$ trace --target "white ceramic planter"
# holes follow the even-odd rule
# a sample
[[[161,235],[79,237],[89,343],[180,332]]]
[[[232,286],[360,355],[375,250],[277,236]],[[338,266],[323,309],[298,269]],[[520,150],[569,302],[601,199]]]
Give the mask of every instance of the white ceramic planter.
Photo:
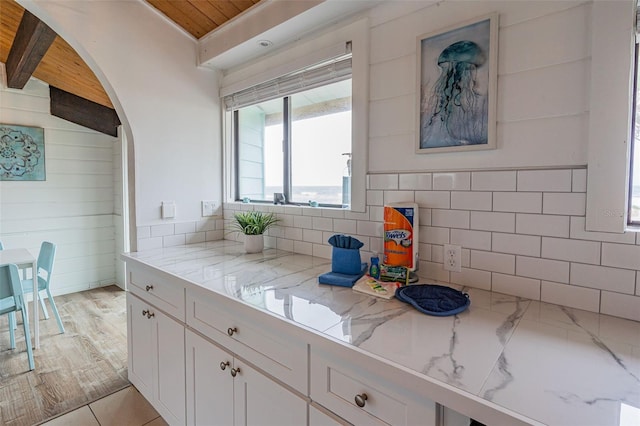
[[[264,247],[264,238],[262,234],[258,235],[244,235],[244,247],[246,253],[258,253],[263,251]]]

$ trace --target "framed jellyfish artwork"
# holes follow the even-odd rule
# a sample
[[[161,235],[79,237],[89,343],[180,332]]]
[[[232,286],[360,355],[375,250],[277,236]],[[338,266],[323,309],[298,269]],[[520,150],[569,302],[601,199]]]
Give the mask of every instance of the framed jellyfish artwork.
[[[0,181],[45,181],[44,128],[4,124],[0,124]]]
[[[492,149],[496,147],[497,36],[498,24],[498,14],[493,14],[460,25],[417,37],[418,62],[417,78],[419,87],[418,114],[419,131],[417,131],[416,153],[425,153]]]

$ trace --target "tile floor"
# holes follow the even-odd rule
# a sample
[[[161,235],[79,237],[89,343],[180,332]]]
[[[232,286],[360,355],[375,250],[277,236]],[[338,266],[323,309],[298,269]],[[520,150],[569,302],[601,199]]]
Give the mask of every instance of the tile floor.
[[[41,426],[167,426],[167,424],[139,392],[132,386],[128,387],[47,422]]]

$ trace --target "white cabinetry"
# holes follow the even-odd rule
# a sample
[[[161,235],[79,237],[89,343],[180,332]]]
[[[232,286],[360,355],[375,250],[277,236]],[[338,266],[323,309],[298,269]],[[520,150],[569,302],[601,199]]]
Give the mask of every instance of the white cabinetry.
[[[155,307],[128,292],[127,296],[128,310],[128,343],[129,353],[128,357],[129,379],[169,424],[185,424],[185,378],[184,327]]]
[[[226,426],[235,425],[304,425],[307,421],[307,402],[251,367],[222,348],[187,329],[186,335],[187,359],[187,425],[196,425]]]
[[[405,426],[414,425],[435,426],[436,418],[436,404],[431,400],[419,397],[405,389],[401,383],[397,383],[389,369],[379,362],[357,351],[351,351],[336,344],[335,348],[331,348],[327,351],[313,347],[311,351],[311,399],[339,416],[356,425],[386,425]]]

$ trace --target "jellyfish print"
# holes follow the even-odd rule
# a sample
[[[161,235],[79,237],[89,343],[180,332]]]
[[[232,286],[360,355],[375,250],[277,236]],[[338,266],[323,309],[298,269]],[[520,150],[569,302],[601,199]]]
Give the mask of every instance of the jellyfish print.
[[[469,145],[487,143],[487,130],[485,118],[487,114],[487,96],[478,92],[476,88],[476,79],[477,69],[485,63],[486,56],[480,47],[472,41],[464,40],[452,44],[445,48],[439,56],[437,62],[441,72],[428,98],[426,109],[423,113],[423,129],[427,138],[437,137],[443,145]]]

